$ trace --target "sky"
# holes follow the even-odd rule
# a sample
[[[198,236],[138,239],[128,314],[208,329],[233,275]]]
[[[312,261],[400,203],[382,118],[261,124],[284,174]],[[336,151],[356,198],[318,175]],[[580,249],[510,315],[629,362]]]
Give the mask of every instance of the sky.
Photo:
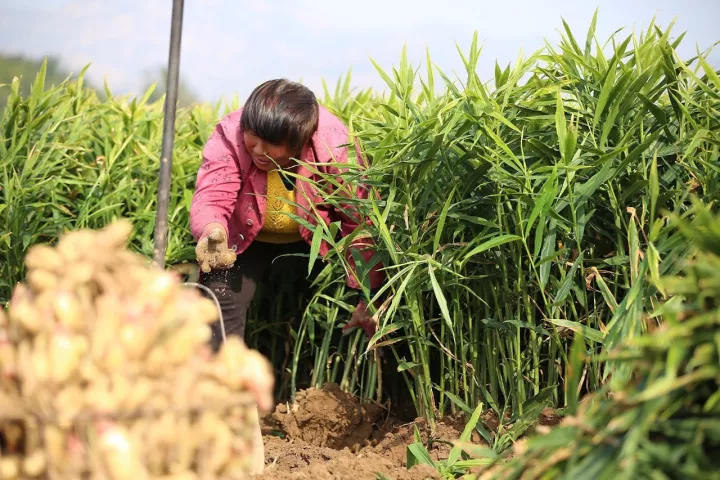
[[[485,1],[479,0],[450,0],[444,5],[426,0],[366,0],[362,1],[298,0],[185,0],[180,70],[181,76],[203,100],[214,102],[238,95],[242,101],[264,80],[283,77],[304,82],[320,96],[323,77],[331,86],[352,68],[353,87],[382,89],[384,84],[371,63],[371,58],[387,70],[398,64],[404,45],[413,66],[423,66],[426,46],[437,66],[450,75],[463,69],[457,46],[467,52],[475,30],[483,47],[478,69],[482,80],[491,79],[496,61],[505,66],[543,46],[545,40],[556,43],[564,17],[577,37],[583,40],[595,9],[599,8],[597,35],[602,42],[621,27],[624,35],[645,29],[654,16],[663,28],[676,18],[675,35],[687,32],[679,52],[686,58],[720,40],[720,0],[546,0]],[[0,0],[0,52],[38,57],[50,54],[59,56],[66,68],[75,73],[90,62],[89,79],[99,86],[106,77],[114,94],[136,94],[144,87],[144,72],[167,65],[172,0],[130,0],[116,1],[64,0]],[[720,45],[709,58],[716,68],[720,67]]]

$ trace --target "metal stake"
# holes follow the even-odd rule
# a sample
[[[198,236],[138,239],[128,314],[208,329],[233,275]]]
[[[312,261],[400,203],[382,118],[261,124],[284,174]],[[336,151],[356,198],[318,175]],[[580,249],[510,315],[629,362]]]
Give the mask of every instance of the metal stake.
[[[178,84],[181,40],[184,0],[173,0],[172,17],[166,95],[164,110],[164,117],[162,147],[158,187],[158,198],[154,237],[154,262],[161,268],[165,268],[165,257],[167,244],[169,198],[170,192],[172,161],[172,154],[174,139],[174,129],[178,92]]]

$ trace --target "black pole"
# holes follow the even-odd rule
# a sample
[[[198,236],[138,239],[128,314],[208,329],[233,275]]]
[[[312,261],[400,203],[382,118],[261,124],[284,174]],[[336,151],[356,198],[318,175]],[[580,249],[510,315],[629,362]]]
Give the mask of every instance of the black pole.
[[[181,38],[184,0],[173,0],[172,17],[166,95],[164,110],[163,136],[158,188],[158,199],[154,237],[154,263],[164,269],[167,244],[169,199],[172,162],[172,154],[174,139],[174,129],[178,91],[178,84]]]

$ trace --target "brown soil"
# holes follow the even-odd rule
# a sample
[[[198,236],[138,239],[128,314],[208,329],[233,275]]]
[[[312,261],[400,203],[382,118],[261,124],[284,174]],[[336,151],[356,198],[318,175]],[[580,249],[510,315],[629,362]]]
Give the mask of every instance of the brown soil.
[[[296,480],[312,479],[325,480],[338,479],[377,480],[379,473],[392,480],[430,479],[438,479],[441,477],[430,467],[426,466],[406,469],[398,457],[391,451],[384,455],[373,450],[363,451],[356,456],[349,449],[339,450],[311,445],[304,442],[283,440],[276,437],[265,437],[266,472],[257,478],[263,480],[279,480],[283,479]]]
[[[428,449],[433,460],[445,460],[452,447],[445,443],[458,439],[466,425],[463,417],[439,420],[434,436],[423,418],[408,424],[397,425],[380,406],[360,402],[339,389],[337,385],[329,384],[321,389],[310,389],[298,393],[296,401],[292,406],[278,405],[275,412],[264,420],[264,435],[266,468],[264,474],[257,477],[258,480],[348,479],[357,480],[375,480],[385,478],[394,480],[439,479],[440,475],[429,466],[419,466],[408,470],[406,460],[408,445],[414,442],[414,431],[416,426],[425,445],[432,440]],[[551,409],[546,409],[538,424],[551,426],[560,422]],[[497,418],[487,413],[483,418],[487,427],[497,428]],[[473,443],[482,444],[483,440],[475,431],[471,439]]]
[[[311,445],[341,450],[345,448],[356,450],[364,446],[372,434],[376,423],[381,420],[383,411],[381,407],[370,404],[360,404],[357,400],[334,384],[327,384],[321,389],[310,389],[299,392],[294,403],[290,408],[283,404],[277,406],[273,419],[290,438],[304,441]]]

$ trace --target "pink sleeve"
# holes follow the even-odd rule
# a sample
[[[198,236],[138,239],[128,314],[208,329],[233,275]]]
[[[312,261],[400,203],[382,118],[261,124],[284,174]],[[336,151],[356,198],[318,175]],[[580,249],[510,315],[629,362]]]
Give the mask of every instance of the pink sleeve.
[[[226,122],[222,121],[217,126],[204,147],[202,164],[197,174],[196,187],[190,211],[190,231],[197,242],[204,227],[210,223],[214,222],[221,223],[228,232],[228,222],[235,208],[238,193],[241,186],[241,178],[238,160],[236,152],[224,126]]]

